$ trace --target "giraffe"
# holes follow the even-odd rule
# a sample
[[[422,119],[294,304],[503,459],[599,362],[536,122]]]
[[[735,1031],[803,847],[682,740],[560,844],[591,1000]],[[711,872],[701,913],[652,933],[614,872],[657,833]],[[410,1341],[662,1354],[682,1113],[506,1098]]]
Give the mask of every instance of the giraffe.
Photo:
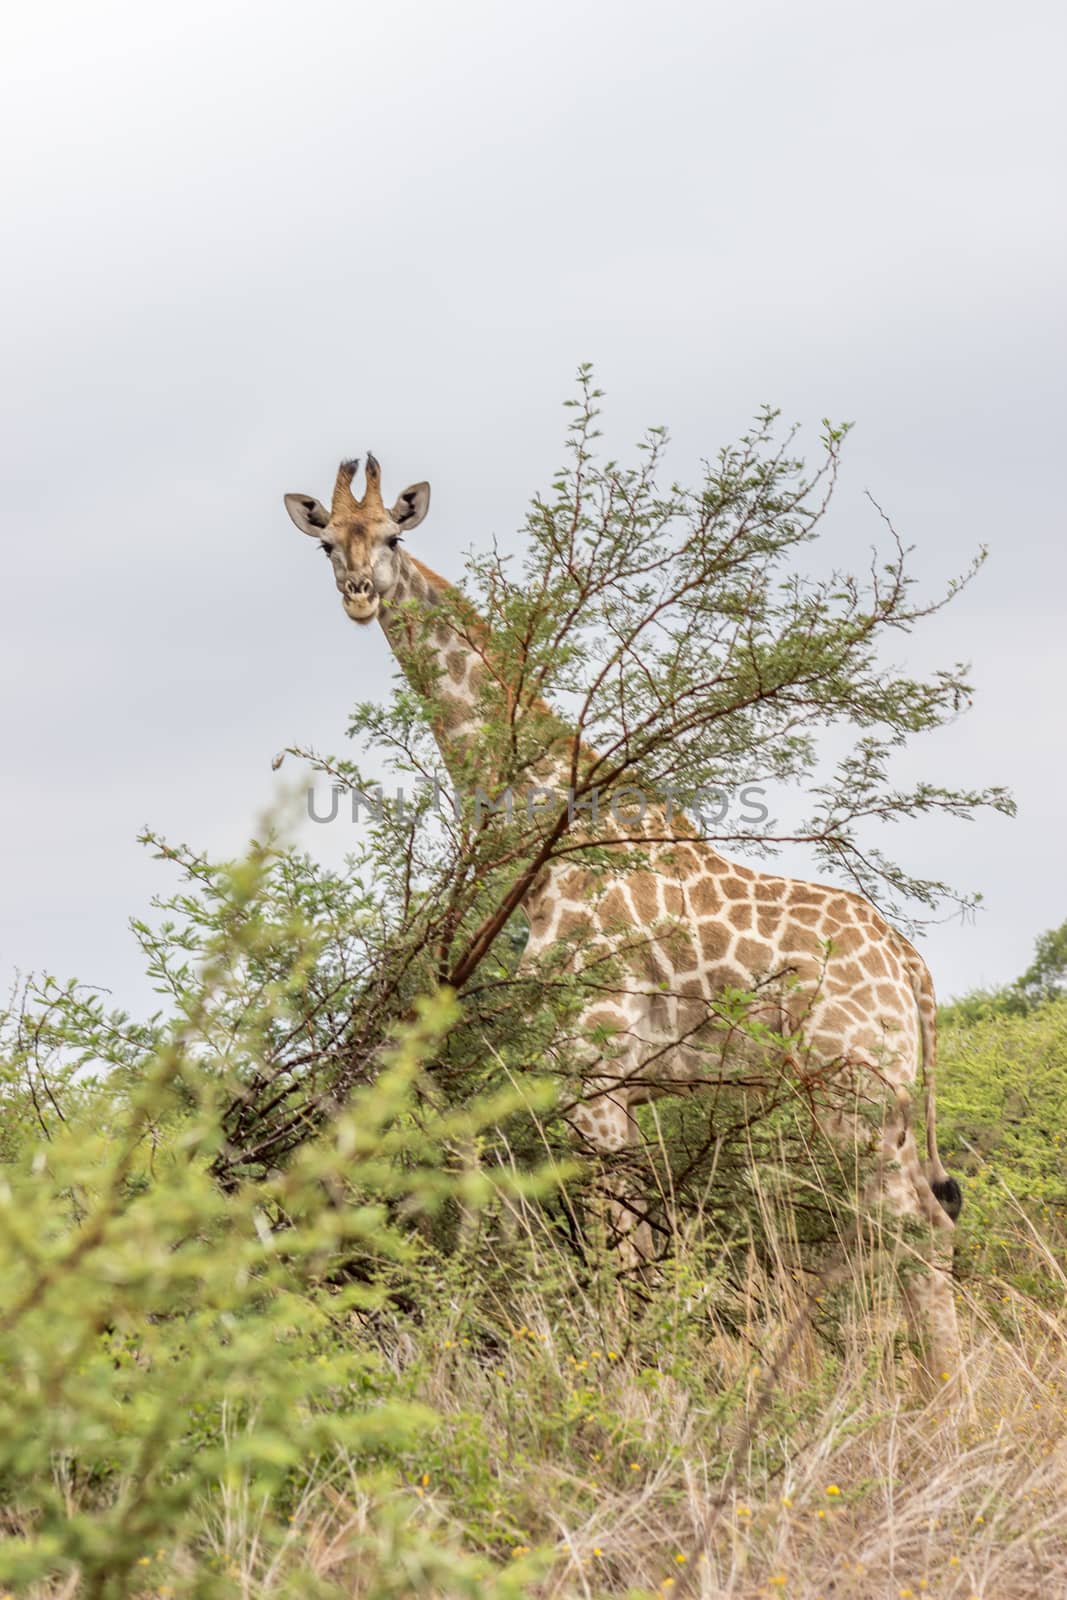
[[[796,1073],[833,1069],[849,1076],[861,1101],[879,1095],[885,1108],[877,1131],[841,1106],[820,1117],[821,1129],[840,1144],[874,1141],[873,1175],[860,1199],[860,1214],[917,1222],[922,1243],[901,1279],[902,1296],[927,1381],[955,1380],[961,1363],[954,1297],[948,1268],[961,1191],[938,1157],[935,1120],[936,1007],[930,973],[918,952],[864,897],[846,890],[755,870],[717,853],[684,816],[654,804],[638,820],[603,819],[596,840],[625,850],[618,871],[569,858],[545,860],[525,890],[521,905],[531,930],[522,962],[532,963],[562,940],[572,943],[574,970],[613,960],[615,977],[600,986],[582,1014],[582,1090],[566,1114],[585,1149],[603,1157],[628,1150],[639,1138],[634,1109],[658,1095],[692,1092],[725,1081],[720,1067],[728,1048],[741,1060],[776,1048]],[[458,627],[440,605],[452,586],[401,545],[429,510],[429,484],[413,483],[388,510],[382,498],[380,464],[368,455],[362,499],[351,491],[358,460],[341,462],[329,510],[308,494],[284,496],[294,524],[325,549],[346,616],[361,626],[378,619],[403,669],[411,676],[416,637],[431,652],[432,727],[447,769],[480,731],[476,697],[488,669],[486,624]],[[608,1206],[624,1259],[639,1262],[648,1255],[647,1228],[620,1189]],[[539,785],[566,785],[584,752],[559,720],[560,738],[530,773]],[[722,996],[745,994],[748,1017],[771,1031],[761,1036],[723,1018]],[[926,1159],[921,1160],[912,1123],[912,1094],[921,1076],[925,1087]]]

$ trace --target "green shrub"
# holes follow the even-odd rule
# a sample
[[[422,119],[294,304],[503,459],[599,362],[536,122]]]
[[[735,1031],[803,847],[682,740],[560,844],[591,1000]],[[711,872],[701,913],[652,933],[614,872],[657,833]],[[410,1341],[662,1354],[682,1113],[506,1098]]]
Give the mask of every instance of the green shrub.
[[[1044,1003],[1027,1012],[993,1014],[976,1021],[942,1026],[939,1084],[939,1137],[944,1159],[965,1178],[965,1202],[960,1225],[959,1270],[971,1279],[1001,1277],[1045,1300],[1061,1300],[1064,1284],[1058,1268],[1067,1267],[1067,1132],[1063,1109],[1067,1102],[1067,999]]]
[[[203,1048],[202,1023],[254,951],[263,862],[251,861],[229,877],[230,924],[217,933],[210,962],[174,1027],[159,1029],[138,1071],[91,1078],[73,1068],[86,1009],[74,991],[52,997],[47,1111],[42,1108],[41,1027],[28,1054],[24,1021],[16,1031],[0,1088],[6,1134],[0,1176],[0,1506],[0,1582],[17,1587],[77,1571],[90,1598],[139,1592],[155,1551],[197,1544],[208,1498],[236,1486],[256,1505],[266,1543],[284,1538],[287,1512],[316,1463],[340,1457],[394,1494],[415,1441],[431,1437],[437,1422],[366,1335],[366,1323],[418,1260],[419,1234],[396,1217],[432,1216],[446,1201],[474,1212],[496,1195],[536,1184],[462,1158],[485,1125],[497,1125],[520,1101],[514,1089],[451,1111],[419,1086],[424,1063],[456,1020],[456,1003],[446,994],[424,1001],[383,1058],[374,1084],[362,1087],[288,1163],[257,1182],[217,1183],[210,1170],[225,1136],[220,1115],[236,1088],[231,1067]],[[389,1549],[441,1567],[440,1541],[407,1526],[385,1499]],[[254,1040],[284,1014],[296,982],[276,986],[248,1016],[235,1048],[254,1054]],[[487,1578],[484,1565],[455,1556],[451,1581],[476,1593]],[[190,1593],[228,1593],[227,1577],[199,1567]]]

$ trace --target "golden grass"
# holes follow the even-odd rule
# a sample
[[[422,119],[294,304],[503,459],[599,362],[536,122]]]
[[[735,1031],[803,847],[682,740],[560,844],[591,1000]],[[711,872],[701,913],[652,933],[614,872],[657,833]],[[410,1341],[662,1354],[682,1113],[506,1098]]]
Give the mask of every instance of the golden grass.
[[[827,1325],[788,1340],[799,1297],[787,1276],[766,1282],[752,1266],[750,1315],[727,1328],[684,1249],[652,1292],[621,1302],[606,1274],[585,1276],[528,1217],[531,1271],[523,1284],[493,1276],[490,1248],[475,1244],[485,1276],[443,1282],[425,1317],[387,1320],[353,1335],[376,1340],[395,1379],[442,1418],[419,1459],[378,1473],[344,1459],[318,1462],[279,1530],[276,1508],[257,1505],[242,1482],[222,1485],[206,1511],[198,1547],[146,1552],[135,1593],[145,1596],[215,1595],[274,1600],[307,1594],[365,1600],[519,1594],[549,1600],[638,1596],[898,1600],[1023,1600],[1067,1594],[1067,1316],[1053,1316],[1004,1286],[986,1288],[987,1304],[960,1293],[967,1356],[961,1394],[920,1401],[888,1274],[870,1271],[827,1311]],[[77,1600],[77,1583],[38,1592],[37,1600]]]
[[[509,1508],[510,1561],[529,1569],[528,1594],[546,1597],[600,1597],[645,1594],[746,1597],[780,1595],[841,1600],[920,1596],[1021,1600],[1067,1592],[1067,1441],[1064,1428],[1063,1356],[1045,1348],[1029,1365],[997,1335],[979,1333],[967,1350],[971,1395],[961,1404],[915,1406],[896,1382],[885,1383],[858,1347],[812,1417],[803,1372],[788,1373],[779,1385],[763,1438],[719,1503],[723,1485],[721,1423],[696,1386],[618,1354],[573,1358],[547,1333],[537,1338],[536,1305],[530,1304],[532,1335],[522,1335],[495,1372],[468,1349],[440,1350],[425,1375],[425,1396],[448,1418],[482,1416],[501,1499]],[[282,1549],[258,1548],[256,1518],[239,1493],[224,1494],[215,1532],[215,1552],[248,1600],[281,1596],[292,1560],[359,1600],[395,1592],[382,1578],[392,1556],[380,1530],[380,1500],[342,1469],[305,1491]],[[591,1387],[624,1439],[562,1453],[544,1448],[546,1406]],[[468,1542],[462,1484],[440,1485],[430,1470],[392,1495],[446,1546]],[[408,1592],[447,1595],[453,1590],[430,1585]],[[720,1353],[707,1375],[723,1377]]]

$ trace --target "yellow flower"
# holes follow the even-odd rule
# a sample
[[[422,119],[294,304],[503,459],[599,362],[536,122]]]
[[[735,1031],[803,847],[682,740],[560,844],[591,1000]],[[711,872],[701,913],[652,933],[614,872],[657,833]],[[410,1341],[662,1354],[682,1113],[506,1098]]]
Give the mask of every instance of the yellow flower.
[[[526,1545],[518,1545],[512,1548],[512,1558],[519,1558],[530,1552],[529,1551],[530,1547]]]
[[[770,1576],[769,1581],[772,1585],[785,1586],[787,1582],[787,1576],[783,1573],[778,1573]]]
[[[138,1558],[137,1565],[146,1566],[151,1564],[151,1557],[143,1557]]]
[[[424,1473],[421,1478],[421,1482],[424,1487],[428,1486],[430,1481],[429,1473]]]
[[[736,1507],[736,1515],[740,1517],[749,1517],[752,1515],[751,1508],[745,1504],[742,1504]]]
[[[828,1496],[835,1497],[839,1496],[841,1492],[840,1488],[836,1484],[832,1484],[827,1487],[825,1492]]]
[[[593,1552],[594,1557],[602,1557],[603,1552],[601,1547],[594,1547]]]
[[[677,1553],[674,1558],[676,1563],[683,1564],[686,1562],[687,1558],[684,1553]]]
[[[781,1500],[781,1505],[787,1509],[793,1507],[793,1499],[787,1496],[783,1496]]]
[[[635,1461],[634,1461],[629,1464],[629,1470],[634,1471],[640,1471],[640,1463]]]
[[[949,1566],[958,1566],[960,1563],[960,1558],[954,1555],[949,1558]]]
[[[819,1509],[816,1513],[817,1519],[826,1519],[826,1513],[825,1509]]]

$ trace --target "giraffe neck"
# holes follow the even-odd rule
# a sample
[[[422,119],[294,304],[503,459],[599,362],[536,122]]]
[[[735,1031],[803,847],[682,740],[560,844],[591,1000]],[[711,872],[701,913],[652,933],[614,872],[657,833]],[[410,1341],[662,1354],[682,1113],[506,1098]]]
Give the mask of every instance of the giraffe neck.
[[[381,615],[381,624],[392,649],[411,686],[431,703],[431,727],[445,766],[454,781],[463,774],[471,747],[485,730],[485,721],[478,708],[479,692],[492,669],[489,625],[470,607],[462,606],[457,617],[457,587],[402,550],[398,585]],[[524,783],[565,790],[569,784],[574,738],[560,718],[558,740],[524,773]],[[442,602],[446,597],[453,601],[447,616]],[[492,780],[483,775],[480,781],[488,790]]]
[[[449,606],[450,620],[441,601],[458,597],[456,586],[402,550],[398,585],[381,615],[381,624],[395,655],[411,686],[431,703],[431,726],[446,769],[455,783],[471,779],[467,759],[485,725],[478,707],[479,691],[493,669],[490,629],[473,608]],[[608,798],[597,806],[595,822],[587,800],[569,834],[602,841],[632,839],[695,839],[700,834],[678,808],[650,798],[642,817],[619,824]],[[549,718],[547,746],[514,782],[516,805],[523,805],[532,790],[541,789],[564,801],[575,780],[575,734],[544,705],[539,706]],[[704,872],[727,874],[734,870],[733,863],[703,842],[702,859]],[[501,786],[484,769],[475,780],[490,794]],[[579,745],[577,774],[595,758],[587,746]]]

